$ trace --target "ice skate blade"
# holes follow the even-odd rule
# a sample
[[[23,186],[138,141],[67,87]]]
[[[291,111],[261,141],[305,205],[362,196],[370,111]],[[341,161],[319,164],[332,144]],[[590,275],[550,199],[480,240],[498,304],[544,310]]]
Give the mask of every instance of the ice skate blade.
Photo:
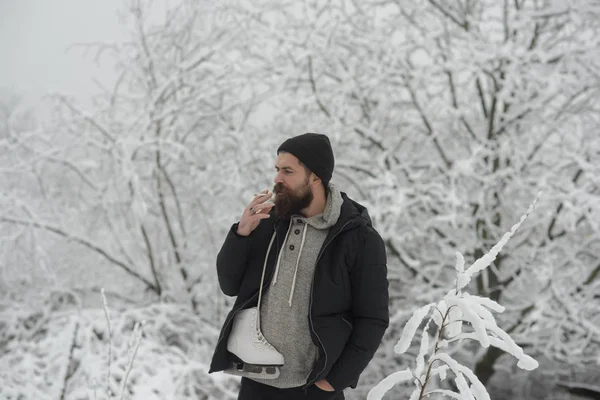
[[[244,364],[232,363],[232,367],[222,371],[227,374],[232,375],[250,378],[265,379],[275,379],[279,377],[280,373],[279,367],[275,366],[261,366],[249,364]]]
[[[284,365],[282,364],[262,364],[246,362],[239,357],[235,354],[229,351],[227,352],[229,360],[233,361],[234,367],[237,363],[237,365],[241,365],[248,366],[248,368],[257,367],[263,367],[267,368],[280,367]]]

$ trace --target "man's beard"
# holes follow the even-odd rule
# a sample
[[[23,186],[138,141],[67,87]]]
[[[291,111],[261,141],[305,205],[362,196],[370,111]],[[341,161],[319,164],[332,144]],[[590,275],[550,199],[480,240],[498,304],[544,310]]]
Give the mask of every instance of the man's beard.
[[[277,183],[274,187],[274,193],[276,193],[274,210],[277,217],[285,219],[289,219],[294,214],[298,215],[301,214],[301,210],[307,208],[312,202],[314,197],[307,180],[301,188],[299,188],[299,193],[293,192],[286,188],[281,183]]]

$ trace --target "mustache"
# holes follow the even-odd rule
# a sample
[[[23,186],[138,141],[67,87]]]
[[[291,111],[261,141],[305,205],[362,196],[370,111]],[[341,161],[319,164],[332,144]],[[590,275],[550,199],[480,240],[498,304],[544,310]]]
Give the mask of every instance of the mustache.
[[[277,185],[276,183],[273,189],[273,192],[277,194],[278,193],[285,192],[286,190],[283,184],[279,183]]]

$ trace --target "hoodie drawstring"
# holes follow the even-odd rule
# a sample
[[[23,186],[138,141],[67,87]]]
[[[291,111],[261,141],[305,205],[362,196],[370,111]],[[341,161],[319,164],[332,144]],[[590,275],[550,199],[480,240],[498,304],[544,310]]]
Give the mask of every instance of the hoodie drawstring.
[[[257,312],[256,323],[257,329],[260,333],[260,310],[262,295],[262,291],[267,263],[270,251],[275,238],[276,237],[276,233],[275,232],[272,236],[270,241],[268,247],[264,262],[259,290],[259,294],[257,308]]]

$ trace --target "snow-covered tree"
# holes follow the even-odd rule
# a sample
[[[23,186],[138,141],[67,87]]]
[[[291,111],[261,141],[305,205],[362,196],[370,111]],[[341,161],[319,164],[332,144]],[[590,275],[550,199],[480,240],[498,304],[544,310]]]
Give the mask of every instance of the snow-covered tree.
[[[222,300],[215,284],[213,266],[222,233],[231,220],[230,203],[243,198],[240,189],[244,187],[242,172],[248,172],[244,157],[256,157],[242,150],[251,147],[255,137],[243,134],[250,113],[267,87],[261,81],[260,62],[245,57],[246,52],[256,46],[247,32],[243,17],[227,4],[185,1],[172,8],[160,22],[149,20],[149,2],[130,0],[121,18],[130,30],[130,40],[124,43],[87,45],[87,50],[96,52],[100,61],[108,53],[119,76],[116,84],[94,98],[91,105],[80,104],[60,94],[53,96],[56,106],[54,120],[42,128],[26,132],[27,140],[3,144],[3,154],[20,153],[22,162],[2,172],[20,176],[22,185],[32,185],[36,190],[28,199],[18,195],[18,187],[10,193],[0,215],[2,226],[17,226],[28,233],[42,235],[43,239],[34,251],[51,253],[44,243],[61,246],[61,252],[70,254],[69,260],[53,259],[52,264],[68,263],[70,267],[92,277],[96,291],[102,283],[111,288],[115,284],[102,278],[98,264],[109,270],[112,282],[116,276],[136,293],[140,287],[152,296],[191,303],[197,311],[201,301],[207,309],[216,310],[215,323],[220,320]],[[221,202],[223,196],[231,197],[230,202]],[[81,265],[84,258],[93,268]]]

